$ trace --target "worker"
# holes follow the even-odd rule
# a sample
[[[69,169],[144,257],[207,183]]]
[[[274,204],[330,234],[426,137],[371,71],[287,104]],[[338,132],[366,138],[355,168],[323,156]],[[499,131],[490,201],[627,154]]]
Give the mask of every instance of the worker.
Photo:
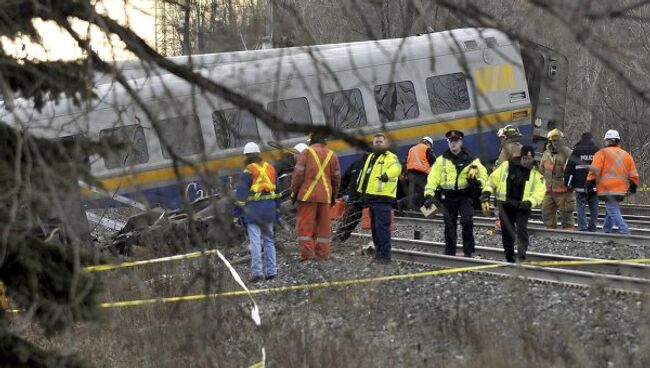
[[[608,130],[604,137],[605,147],[596,152],[587,178],[588,182],[587,187],[589,192],[595,189],[600,200],[606,203],[606,211],[603,229],[604,233],[611,233],[615,225],[618,229],[619,234],[629,234],[629,229],[620,212],[619,202],[623,201],[626,195],[635,193],[640,182],[640,177],[632,156],[620,147],[620,136],[617,130]]]
[[[575,146],[566,165],[564,176],[565,180],[565,185],[575,193],[578,231],[587,231],[594,232],[597,230],[598,208],[598,198],[596,194],[587,190],[587,176],[595,153],[600,149],[594,144],[591,132],[585,132]],[[589,207],[590,219],[589,224],[587,224],[586,215],[586,208]]]
[[[341,197],[346,203],[344,215],[334,237],[334,241],[344,242],[349,238],[356,227],[361,220],[363,207],[362,195],[358,190],[358,181],[368,154],[364,154],[348,167],[342,176],[341,181]]]
[[[240,227],[242,223],[246,226],[249,239],[249,246],[251,257],[251,282],[257,282],[262,280],[265,273],[267,281],[277,277],[276,254],[274,242],[274,224],[277,220],[276,172],[274,167],[260,157],[260,147],[255,142],[249,142],[244,146],[245,168],[239,179],[236,189],[236,197],[237,201],[233,211],[235,224]],[[264,255],[264,268],[262,264],[262,246]]]
[[[500,150],[498,158],[494,167],[498,167],[501,163],[505,162],[514,157],[519,157],[521,148],[522,146],[520,142],[522,135],[518,128],[511,125],[507,125],[497,131],[497,135],[500,141]],[[496,218],[495,223],[495,229],[497,232],[501,231],[501,225],[498,206],[497,207],[495,202],[495,214]]]
[[[449,149],[436,159],[431,169],[425,189],[425,207],[430,208],[436,201],[440,202],[445,222],[445,255],[456,255],[457,229],[457,224],[459,213],[462,229],[463,252],[466,257],[472,257],[475,249],[475,244],[473,232],[474,194],[477,188],[482,188],[487,178],[487,171],[478,158],[472,155],[463,148],[464,133],[455,129],[446,133]]]
[[[563,142],[564,134],[558,129],[554,129],[547,133],[547,141],[546,149],[542,156],[539,165],[540,172],[545,176],[546,192],[542,205],[542,216],[545,227],[554,230],[557,226],[557,213],[560,212],[560,219],[561,227],[566,230],[574,230],[574,221],[575,199],[570,189],[565,185],[564,178],[565,167],[569,154]]]
[[[519,157],[521,148],[522,146],[520,142],[522,135],[518,128],[511,126],[513,125],[508,125],[498,130],[497,136],[499,137],[501,143],[499,156],[497,160],[496,165],[497,166],[513,157]]]
[[[545,193],[544,177],[534,166],[534,148],[530,146],[523,146],[520,151],[520,157],[511,158],[497,167],[489,177],[480,198],[481,202],[487,205],[491,194],[495,193],[502,225],[502,241],[507,262],[515,262],[514,253],[514,241],[515,235],[518,243],[517,253],[519,260],[525,260],[529,244],[529,240],[527,226],[531,209],[542,203]]]
[[[291,174],[299,156],[308,146],[304,143],[298,143],[292,148],[284,148],[283,151],[282,156],[275,166],[277,175],[280,176],[286,174]]]
[[[309,145],[300,155],[293,172],[291,184],[292,200],[297,202],[297,217],[296,228],[300,261],[315,259],[320,260],[328,260],[330,253],[330,235],[331,231],[330,208],[334,203],[339,189],[341,179],[339,161],[334,152],[327,147],[324,135],[315,133],[310,136]]]
[[[369,208],[372,238],[375,246],[375,260],[379,263],[391,263],[391,234],[390,229],[392,208],[396,203],[396,195],[399,176],[401,172],[401,167],[398,157],[390,151],[388,138],[380,132],[373,137],[373,152],[367,156],[361,173],[359,177],[357,191],[362,194],[364,203]]]
[[[426,136],[421,139],[419,143],[410,148],[407,154],[405,162],[408,184],[408,193],[400,202],[399,209],[419,209],[423,203],[423,195],[429,173],[432,165],[435,160],[435,155],[432,150],[433,146],[433,138]]]
[[[278,192],[281,193],[283,201],[284,200],[288,199],[291,193],[290,189],[291,175],[292,174],[299,155],[308,147],[306,143],[298,143],[292,148],[284,148],[281,158],[275,165],[276,172],[278,177]]]

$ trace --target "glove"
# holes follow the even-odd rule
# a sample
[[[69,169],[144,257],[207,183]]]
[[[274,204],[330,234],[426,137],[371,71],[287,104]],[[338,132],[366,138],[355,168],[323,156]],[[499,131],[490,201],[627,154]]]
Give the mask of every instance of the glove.
[[[434,196],[430,195],[426,195],[428,196],[425,196],[424,206],[426,209],[430,209],[435,202],[435,200]]]
[[[388,182],[389,180],[389,179],[386,173],[384,173],[379,177],[377,178],[383,182]]]
[[[635,194],[637,190],[637,186],[634,182],[630,182],[628,192],[631,194]]]
[[[526,200],[525,201],[521,201],[518,207],[522,210],[525,211],[530,211],[532,206],[530,201]]]
[[[586,190],[587,194],[593,194],[595,191],[596,186],[596,182],[594,181],[587,181],[586,186]]]
[[[243,221],[241,217],[237,217],[233,218],[233,225],[237,228],[242,228],[243,226]]]
[[[482,192],[479,198],[479,201],[482,202],[489,202],[490,197],[491,193],[487,191],[483,191],[485,192]]]
[[[292,205],[295,205],[297,200],[297,194],[295,193],[291,193],[291,201]]]

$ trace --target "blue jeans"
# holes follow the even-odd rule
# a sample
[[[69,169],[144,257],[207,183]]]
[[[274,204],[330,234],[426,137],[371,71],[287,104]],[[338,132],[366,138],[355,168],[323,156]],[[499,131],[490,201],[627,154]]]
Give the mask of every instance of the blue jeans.
[[[578,231],[589,231],[594,232],[597,230],[598,208],[598,198],[595,194],[588,196],[587,193],[581,192],[576,192],[576,206],[578,226]],[[586,210],[588,206],[589,210],[590,218],[589,223],[587,226],[586,214]]]
[[[274,243],[274,223],[268,223],[258,224],[256,223],[247,223],[247,229],[250,243],[249,247],[251,255],[251,270],[252,276],[263,276],[262,263],[262,245],[264,248],[264,266],[266,270],[266,276],[273,276],[277,275],[276,260],[276,253]]]
[[[621,213],[618,201],[612,198],[607,197],[606,202],[606,211],[604,223],[603,228],[603,233],[611,233],[613,226],[617,226],[619,234],[630,234],[629,229],[624,220]]]

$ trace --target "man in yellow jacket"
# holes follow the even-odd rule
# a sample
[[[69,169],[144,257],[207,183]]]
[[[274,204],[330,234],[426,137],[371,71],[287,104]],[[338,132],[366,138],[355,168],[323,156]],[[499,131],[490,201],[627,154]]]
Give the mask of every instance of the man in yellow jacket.
[[[523,146],[521,150],[521,157],[512,158],[502,163],[489,177],[480,198],[481,202],[488,203],[491,194],[495,193],[502,226],[502,239],[506,260],[514,263],[514,245],[515,233],[518,243],[518,256],[520,260],[525,260],[529,242],[527,225],[531,209],[540,204],[543,200],[546,190],[544,177],[534,166],[534,149],[530,146]]]
[[[357,192],[362,195],[363,203],[369,207],[372,237],[376,250],[375,256],[377,261],[381,263],[389,263],[391,259],[391,235],[390,231],[391,213],[395,201],[399,176],[401,172],[401,165],[397,156],[392,152],[388,150],[389,145],[387,137],[382,134],[376,134],[373,140],[373,152],[368,155],[358,180]]]
[[[470,257],[474,254],[475,244],[473,232],[474,194],[477,188],[482,188],[487,179],[487,170],[481,163],[479,159],[469,153],[462,148],[464,135],[461,131],[453,130],[446,133],[449,149],[436,159],[430,171],[424,193],[425,197],[425,207],[429,209],[435,201],[437,196],[442,207],[445,224],[445,255],[456,255],[457,229],[457,223],[459,214],[462,228],[463,252],[466,257]]]

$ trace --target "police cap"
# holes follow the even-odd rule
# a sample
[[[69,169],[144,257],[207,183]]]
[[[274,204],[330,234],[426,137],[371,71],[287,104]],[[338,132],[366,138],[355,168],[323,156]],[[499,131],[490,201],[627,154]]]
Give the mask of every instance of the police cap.
[[[451,141],[455,141],[458,140],[463,139],[464,135],[464,133],[458,130],[449,130],[445,135],[446,138]]]

